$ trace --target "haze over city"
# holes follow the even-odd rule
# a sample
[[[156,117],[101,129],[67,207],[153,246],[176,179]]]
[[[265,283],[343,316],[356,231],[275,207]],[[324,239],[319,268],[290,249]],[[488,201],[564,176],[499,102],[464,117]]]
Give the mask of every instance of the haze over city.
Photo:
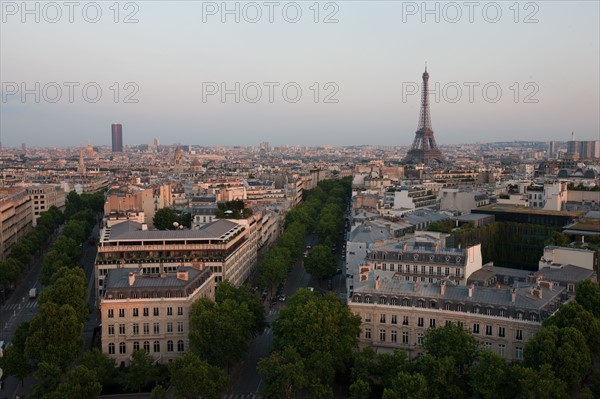
[[[599,135],[599,2],[568,2],[502,3],[479,3],[471,9],[463,3],[429,3],[427,11],[420,2],[383,2],[345,1],[332,3],[284,2],[270,8],[264,3],[231,2],[226,11],[220,2],[153,2],[121,3],[117,10],[111,3],[98,3],[101,14],[84,3],[72,10],[73,23],[69,22],[69,9],[59,2],[57,9],[45,8],[43,3],[28,3],[33,13],[27,14],[21,2],[3,2],[0,31],[1,135],[2,146],[52,146],[109,145],[111,123],[122,123],[124,145],[148,144],[155,136],[164,144],[180,143],[204,145],[247,146],[267,141],[273,145],[410,145],[417,127],[421,79],[426,61],[430,75],[432,125],[438,145],[513,140],[570,140],[573,131],[577,140],[597,140]],[[81,88],[94,83],[86,97]],[[75,89],[69,102],[69,83]],[[99,87],[103,94],[98,97],[93,92]],[[56,85],[63,90],[57,98]]]

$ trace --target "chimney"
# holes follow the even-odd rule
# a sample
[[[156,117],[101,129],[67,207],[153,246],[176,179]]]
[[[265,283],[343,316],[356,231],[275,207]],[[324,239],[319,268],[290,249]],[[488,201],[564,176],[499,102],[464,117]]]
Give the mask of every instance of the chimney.
[[[183,270],[181,271],[177,271],[177,279],[179,280],[188,281],[188,272],[187,270]]]
[[[469,290],[468,294],[469,298],[472,298],[473,297],[474,289],[474,283],[471,283],[469,287]]]
[[[442,280],[440,284],[440,292],[441,296],[443,296],[445,295],[446,287],[446,281],[444,280]]]
[[[380,289],[381,283],[380,278],[378,275],[375,280],[375,289],[378,290]]]
[[[147,231],[148,229],[147,225],[146,223],[142,223],[141,226],[141,230],[143,231]]]
[[[135,274],[132,272],[130,272],[129,275],[129,286],[133,286],[135,281]]]
[[[511,301],[513,304],[516,303],[516,290],[514,287],[511,292]]]

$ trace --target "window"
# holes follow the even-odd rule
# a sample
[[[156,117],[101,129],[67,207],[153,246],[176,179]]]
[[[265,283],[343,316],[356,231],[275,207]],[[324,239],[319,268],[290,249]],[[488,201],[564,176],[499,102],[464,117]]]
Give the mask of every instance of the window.
[[[419,317],[418,320],[418,327],[423,327],[424,325],[424,319],[423,317]]]
[[[177,323],[177,332],[181,333],[182,332],[184,331],[183,321],[182,323],[181,321]]]
[[[486,308],[486,314],[488,315],[492,315],[493,311],[492,308],[488,308],[490,307]]]
[[[387,304],[387,299],[384,297],[380,297],[379,300],[379,304]]]
[[[167,325],[167,331],[168,333],[172,333],[173,331],[173,324],[172,322],[168,322]]]
[[[403,320],[402,325],[408,326],[409,324],[409,320],[408,316],[403,316]]]
[[[397,324],[397,317],[396,315],[392,315],[391,318],[391,324]]]
[[[133,326],[133,335],[139,335],[139,325],[138,323],[134,323]]]
[[[384,342],[385,342],[386,338],[386,330],[380,330],[379,341]]]
[[[183,315],[183,307],[178,307],[178,311],[177,314],[179,315]]]
[[[144,352],[145,350],[148,354],[150,351],[150,346],[149,341],[144,341],[143,346]]]
[[[119,345],[119,353],[121,354],[125,354],[126,352],[126,344],[123,342],[122,341]]]
[[[447,311],[451,310],[451,305],[450,303],[446,303],[445,306],[445,310],[449,310]]]
[[[424,334],[422,333],[418,333],[417,336],[417,343],[418,345],[422,345],[423,344],[423,340]]]
[[[533,321],[537,321],[538,318],[537,315],[538,314],[532,313],[530,315],[530,320]]]
[[[158,341],[154,341],[153,346],[154,352],[156,353],[160,352],[160,342]]]
[[[473,333],[475,334],[479,334],[480,330],[480,327],[478,323],[475,323],[473,326]]]
[[[464,327],[464,323],[462,321],[458,321],[457,324],[458,326],[463,327]]]
[[[485,349],[488,350],[492,350],[492,343],[490,342],[485,342],[484,345]]]
[[[429,268],[429,274],[432,275],[434,274],[434,268],[435,267],[431,266]]]
[[[184,350],[184,341],[182,340],[178,340],[178,352],[183,352]]]
[[[174,348],[173,342],[174,341],[170,340],[168,341],[167,342],[167,352],[173,352]]]
[[[115,344],[113,343],[109,343],[108,348],[109,354],[115,354]]]
[[[521,312],[517,312],[517,319],[520,320],[523,318],[523,313]]]
[[[153,328],[154,333],[155,335],[160,333],[160,327],[159,323],[154,323]]]
[[[167,310],[167,314],[168,316],[172,316],[173,314],[173,309],[172,307],[168,307]]]
[[[403,332],[402,335],[402,343],[404,344],[408,344],[409,340],[409,333],[407,332]]]
[[[119,309],[119,317],[121,318],[125,317],[125,309]]]
[[[416,274],[418,273],[418,267],[417,265],[413,265],[413,273]]]
[[[140,345],[138,341],[135,341],[133,344],[133,350],[135,351],[140,349]]]
[[[445,326],[449,326],[452,325],[452,321],[448,320],[445,321]]]
[[[501,317],[506,317],[506,310],[502,309],[500,309],[498,313],[500,314],[497,314]]]
[[[371,328],[365,328],[365,339],[371,339]]]
[[[397,341],[397,331],[391,331],[391,341],[392,343],[396,343]]]
[[[461,272],[460,268],[456,268],[455,271],[455,275],[456,277],[460,277],[461,276]]]
[[[499,327],[498,330],[498,336],[501,337],[505,337],[505,327]]]
[[[371,315],[370,313],[366,313],[365,316],[365,321],[367,322],[371,322]]]
[[[108,309],[108,318],[113,318],[114,316],[114,309]]]
[[[436,324],[436,320],[434,319],[430,319],[430,321],[429,325],[431,328],[435,328]]]
[[[447,267],[445,269],[445,275],[448,276],[450,275],[450,269],[451,268]]]
[[[108,335],[114,335],[115,333],[115,329],[113,324],[109,324],[111,325],[108,325]]]
[[[144,335],[148,335],[149,333],[149,323],[144,323],[143,326],[143,333]]]
[[[522,340],[523,338],[523,331],[521,329],[517,329],[516,332],[516,339],[518,340]]]
[[[423,264],[421,267],[421,274],[426,274],[426,268]]]
[[[515,350],[515,358],[518,360],[522,360],[523,358],[523,348],[521,347],[516,347]]]
[[[390,304],[394,306],[397,306],[398,304],[398,299],[396,298],[391,298],[390,300]]]
[[[134,308],[133,311],[133,315],[134,317],[138,317],[139,315],[139,310],[138,308]]]
[[[147,317],[148,315],[149,317],[149,308],[145,307],[147,308],[143,308],[143,316]]]
[[[159,309],[158,307],[154,307],[153,310],[153,315],[155,316],[159,316]]]
[[[418,300],[417,307],[422,308],[426,307],[425,306],[425,301],[423,300]]]
[[[486,335],[490,336],[491,334],[492,336],[492,326],[490,325],[486,325]]]
[[[125,333],[125,324],[119,324],[119,334],[124,335]]]
[[[380,317],[380,323],[385,323],[386,321],[386,316],[385,314],[381,314]]]
[[[498,347],[498,354],[503,357],[505,356],[505,344],[499,344]]]

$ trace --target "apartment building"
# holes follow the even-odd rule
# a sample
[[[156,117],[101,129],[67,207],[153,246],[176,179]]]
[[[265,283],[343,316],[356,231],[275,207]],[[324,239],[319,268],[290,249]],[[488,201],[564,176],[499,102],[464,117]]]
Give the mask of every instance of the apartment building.
[[[167,273],[175,272],[180,266],[208,268],[212,271],[215,282],[227,279],[234,285],[241,285],[256,267],[256,258],[260,226],[255,217],[250,219],[237,221],[221,219],[202,226],[196,230],[180,230],[166,231],[146,230],[142,224],[133,222],[125,222],[108,227],[104,227],[101,231],[95,268],[98,297],[102,298],[104,291],[104,281],[109,270],[121,268],[131,271],[141,271],[145,274],[155,274],[162,270]]]
[[[482,268],[481,243],[465,248],[447,248],[443,239],[433,236],[423,235],[398,243],[379,247],[368,250],[365,260],[366,265],[375,270],[396,272],[399,278],[408,281],[433,283],[444,279],[448,279],[458,284],[466,285],[470,274]]]
[[[22,187],[12,187],[8,188],[0,188],[0,261],[8,255],[10,248],[32,229],[33,223],[32,201],[26,189]]]
[[[426,208],[439,209],[440,205],[440,201],[432,191],[425,188],[400,186],[402,187],[389,187],[384,190],[382,195],[385,207],[395,209],[415,209]]]
[[[63,189],[57,185],[34,185],[27,188],[27,192],[32,200],[33,226],[36,227],[36,222],[42,212],[47,211],[52,205],[63,211],[65,207],[66,195]]]
[[[446,279],[435,282],[407,281],[402,274],[396,271],[373,270],[368,266],[363,266],[349,303],[350,310],[362,319],[359,347],[371,346],[378,351],[405,350],[411,359],[421,353],[423,340],[427,329],[443,326],[451,323],[460,325],[472,332],[483,348],[493,351],[509,360],[522,360],[524,346],[539,329],[542,321],[551,315],[568,297],[566,289],[551,282],[538,279],[534,284],[508,287],[487,287],[456,285],[452,280]]]
[[[149,274],[124,268],[110,269],[105,277],[104,292],[100,305],[102,324],[102,352],[115,359],[118,364],[128,366],[133,350],[144,350],[152,356],[155,361],[164,363],[181,355],[189,349],[189,310],[191,305],[200,298],[214,299],[215,291],[215,281],[209,268],[199,269],[193,267],[181,266],[171,273],[160,269],[158,273]]]

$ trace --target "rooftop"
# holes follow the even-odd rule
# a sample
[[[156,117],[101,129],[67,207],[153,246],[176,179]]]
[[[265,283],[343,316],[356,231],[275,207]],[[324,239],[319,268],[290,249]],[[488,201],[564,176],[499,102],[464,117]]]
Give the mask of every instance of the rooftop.
[[[224,219],[219,219],[217,221],[207,224],[196,230],[182,229],[184,230],[142,230],[142,224],[134,222],[125,222],[118,224],[106,229],[109,234],[108,241],[122,241],[161,240],[203,239],[224,239],[227,235],[243,229],[243,226],[234,222]]]

